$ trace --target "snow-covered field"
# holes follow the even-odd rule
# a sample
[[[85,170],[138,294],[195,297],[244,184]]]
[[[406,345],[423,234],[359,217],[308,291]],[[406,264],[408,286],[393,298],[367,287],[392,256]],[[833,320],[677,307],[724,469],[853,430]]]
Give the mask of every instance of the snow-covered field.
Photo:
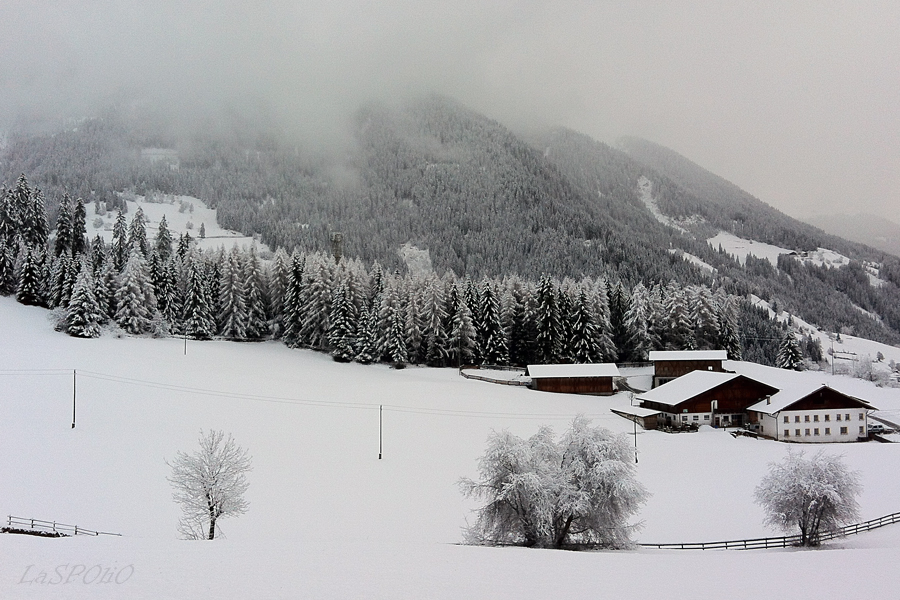
[[[736,258],[741,265],[745,264],[747,255],[752,255],[757,258],[769,260],[773,267],[777,267],[777,260],[779,255],[792,253],[792,250],[757,241],[742,238],[727,232],[722,231],[714,237],[706,240],[715,250],[721,246],[725,252]],[[802,262],[807,262],[816,266],[839,267],[849,264],[849,258],[834,251],[824,248],[798,255],[796,259]],[[870,282],[874,286],[883,283],[878,277],[876,265],[871,265]]]
[[[47,312],[0,297],[0,513],[51,520],[124,534],[120,537],[46,539],[0,534],[0,598],[468,598],[659,598],[864,597],[888,591],[900,554],[900,524],[840,541],[821,550],[572,552],[460,546],[460,530],[474,505],[460,495],[454,482],[461,476],[474,476],[489,431],[504,428],[528,436],[545,422],[561,430],[575,413],[584,412],[606,427],[631,434],[633,424],[610,413],[608,408],[629,403],[627,394],[606,398],[551,394],[463,379],[453,370],[336,364],[326,355],[288,349],[277,343],[188,342],[185,356],[184,341],[105,337],[94,340],[75,339],[52,331]],[[750,498],[769,461],[780,460],[788,448],[782,443],[733,437],[722,431],[707,430],[692,434],[638,433],[639,478],[653,494],[640,516],[646,524],[637,539],[648,542],[705,541],[778,534],[762,527],[762,512]],[[177,540],[178,509],[171,499],[166,462],[179,450],[193,451],[200,428],[228,430],[253,455],[248,514],[221,522],[226,538],[211,543]],[[864,490],[860,502],[863,520],[900,510],[899,444],[864,443],[830,447],[861,473]],[[900,410],[900,392],[846,379],[845,385],[865,387],[878,407]],[[96,564],[120,574],[121,583],[85,583],[85,573]],[[57,570],[67,577],[83,564],[85,572],[60,585],[32,583],[43,570],[51,582]],[[384,405],[384,459],[379,461],[378,405]],[[72,430],[72,369],[77,369],[77,427]],[[735,368],[766,369],[732,362]]]
[[[152,240],[156,236],[160,220],[165,216],[168,228],[175,240],[180,234],[189,233],[202,249],[216,248],[223,246],[227,249],[233,245],[248,246],[253,243],[254,239],[237,232],[224,229],[218,225],[216,210],[207,207],[203,201],[192,196],[157,195],[151,203],[143,196],[132,194],[124,194],[128,210],[125,216],[129,226],[137,209],[142,208],[146,220],[147,237]],[[109,244],[112,240],[112,230],[117,215],[117,211],[110,211],[102,215],[96,214],[94,205],[87,204],[87,233],[91,239],[98,234]],[[200,238],[200,225],[204,226],[205,238]],[[260,250],[267,249],[265,245],[258,243]]]

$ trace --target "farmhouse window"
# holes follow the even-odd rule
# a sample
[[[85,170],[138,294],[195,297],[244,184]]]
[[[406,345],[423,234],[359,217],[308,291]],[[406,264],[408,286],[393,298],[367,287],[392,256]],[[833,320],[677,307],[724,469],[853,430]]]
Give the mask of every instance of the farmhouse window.
[[[859,434],[863,434],[865,433],[864,428],[865,430],[864,426],[860,426],[859,429]]]
[[[784,432],[784,437],[790,437],[790,430],[788,429],[787,428]]]
[[[800,417],[801,416],[797,415],[795,417],[795,422],[799,423],[800,421]]]
[[[784,423],[788,423],[789,422],[789,418],[788,416],[784,416],[783,421]]]
[[[831,435],[831,433],[830,428],[825,428],[824,433],[826,435]]]
[[[806,428],[808,429],[805,429],[805,436],[810,436],[810,429]]]
[[[846,427],[841,427],[840,430],[840,434],[843,435],[847,435],[848,433],[848,428]]]
[[[795,436],[799,437],[801,434],[801,430],[799,429],[795,429]]]
[[[819,422],[819,415],[817,414],[815,415],[813,415],[813,421],[815,422]]]
[[[847,421],[851,420],[850,418],[850,414],[848,413],[849,414],[845,414],[845,420]]]
[[[830,422],[830,416],[831,415],[827,414],[825,415],[824,416],[824,421],[826,422]]]
[[[814,431],[814,435],[817,436],[819,435],[819,428],[815,428]]]
[[[859,420],[865,420],[864,413],[859,413]]]
[[[810,420],[810,416],[808,415],[804,415],[804,420],[805,422],[809,422]]]
[[[836,421],[839,421],[843,420],[841,418],[841,414],[837,414],[836,417]]]

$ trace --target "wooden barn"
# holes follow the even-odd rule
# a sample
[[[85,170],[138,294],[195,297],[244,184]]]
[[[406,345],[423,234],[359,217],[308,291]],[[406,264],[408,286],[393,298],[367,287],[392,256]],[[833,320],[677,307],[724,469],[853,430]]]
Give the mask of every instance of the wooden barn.
[[[747,415],[752,426],[756,426],[759,434],[776,440],[803,443],[850,442],[868,438],[867,418],[870,411],[877,410],[866,401],[843,393],[824,384],[819,384],[785,389],[749,407]]]
[[[727,360],[727,352],[723,350],[705,350],[701,351],[649,351],[649,360],[654,363],[654,373],[652,387],[657,387],[693,371],[701,371],[724,372],[723,361]]]
[[[699,425],[726,426],[739,426],[744,424],[747,408],[778,392],[776,388],[743,375],[708,371],[693,371],[636,397],[642,408],[661,411],[660,423],[669,426]]]
[[[549,392],[600,395],[611,395],[616,393],[615,378],[620,376],[617,366],[613,363],[600,363],[596,364],[560,364],[528,365],[525,375],[530,377],[532,381],[531,387],[536,390]]]

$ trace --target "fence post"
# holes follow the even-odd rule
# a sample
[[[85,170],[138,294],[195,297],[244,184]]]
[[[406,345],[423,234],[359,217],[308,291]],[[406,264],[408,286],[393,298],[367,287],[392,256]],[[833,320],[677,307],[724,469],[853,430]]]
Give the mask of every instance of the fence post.
[[[76,524],[74,527],[74,535],[78,536],[78,528]]]

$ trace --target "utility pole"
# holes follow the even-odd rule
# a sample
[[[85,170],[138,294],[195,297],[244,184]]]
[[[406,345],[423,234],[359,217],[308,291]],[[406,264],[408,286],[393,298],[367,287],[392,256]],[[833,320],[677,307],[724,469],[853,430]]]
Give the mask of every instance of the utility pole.
[[[72,421],[71,428],[75,429],[76,407],[76,371],[77,370],[73,369],[73,417]]]
[[[378,459],[380,460],[382,459],[383,441],[383,405],[379,405],[379,450]]]

